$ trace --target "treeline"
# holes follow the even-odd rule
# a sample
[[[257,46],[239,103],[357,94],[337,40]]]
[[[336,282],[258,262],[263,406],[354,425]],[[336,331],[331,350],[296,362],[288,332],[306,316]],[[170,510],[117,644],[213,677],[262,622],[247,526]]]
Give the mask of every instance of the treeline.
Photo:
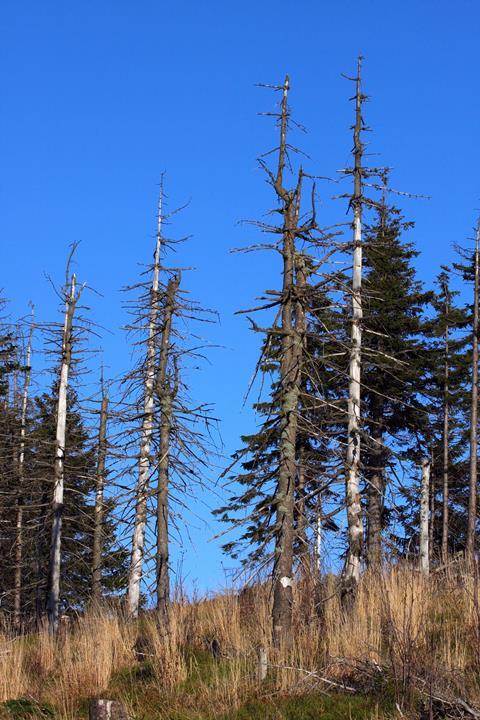
[[[440,267],[434,288],[425,288],[416,275],[412,225],[397,205],[408,193],[391,188],[388,168],[367,165],[360,58],[355,79],[352,164],[341,171],[346,188],[336,200],[340,218],[347,205],[352,219],[324,228],[316,205],[320,172],[299,165],[300,151],[291,144],[290,82],[267,87],[280,98],[278,109],[269,113],[277,125],[277,141],[258,161],[272,192],[272,207],[264,220],[255,223],[263,239],[244,251],[273,252],[272,262],[282,264],[278,287],[267,289],[255,306],[243,311],[262,343],[249,393],[258,392],[254,404],[259,423],[224,469],[225,503],[214,512],[231,534],[223,548],[240,562],[250,583],[272,577],[272,639],[278,648],[291,642],[293,587],[301,578],[320,582],[327,557],[344,560],[338,588],[346,610],[353,604],[362,568],[379,571],[384,564],[408,559],[427,573],[432,565],[445,566],[459,554],[472,564],[477,548],[478,308],[480,226],[473,249],[457,247],[458,263]],[[123,378],[102,379],[97,394],[85,398],[81,381],[96,331],[82,302],[90,288],[78,284],[69,259],[64,285],[59,291],[63,308],[61,323],[43,323],[32,318],[13,325],[4,319],[0,345],[1,441],[0,520],[2,610],[18,630],[47,616],[53,633],[64,609],[116,601],[132,619],[154,598],[162,627],[169,623],[172,532],[179,538],[184,514],[194,505],[199,485],[215,477],[212,463],[214,418],[210,406],[190,397],[187,377],[206,349],[196,326],[217,319],[183,291],[182,270],[167,262],[174,242],[166,237],[165,225],[171,217],[164,210],[161,187],[153,264],[125,290],[130,322],[127,328],[136,360]],[[43,337],[52,363],[50,391],[36,391],[32,378],[32,338]]]

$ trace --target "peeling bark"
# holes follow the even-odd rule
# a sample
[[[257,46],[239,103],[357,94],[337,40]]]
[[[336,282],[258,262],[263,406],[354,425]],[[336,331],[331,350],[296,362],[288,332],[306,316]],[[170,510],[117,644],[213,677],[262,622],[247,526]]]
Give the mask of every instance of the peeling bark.
[[[361,559],[363,539],[363,530],[360,489],[361,436],[360,432],[361,420],[361,366],[362,320],[363,316],[362,303],[362,163],[363,146],[361,139],[362,122],[361,109],[362,105],[361,82],[361,58],[359,58],[356,82],[356,92],[355,99],[356,107],[354,133],[354,192],[352,201],[354,217],[353,224],[354,230],[353,247],[351,348],[350,352],[347,443],[346,468],[346,497],[348,532],[348,550],[343,575],[343,596],[354,595],[360,577]]]
[[[70,369],[72,357],[73,334],[72,332],[75,307],[78,297],[76,293],[76,278],[73,273],[70,284],[70,290],[67,296],[62,343],[58,396],[54,475],[54,488],[52,508],[53,517],[48,578],[48,587],[47,610],[49,630],[52,634],[58,631],[59,613],[61,560],[61,550],[64,484],[64,466],[67,414],[67,395]]]

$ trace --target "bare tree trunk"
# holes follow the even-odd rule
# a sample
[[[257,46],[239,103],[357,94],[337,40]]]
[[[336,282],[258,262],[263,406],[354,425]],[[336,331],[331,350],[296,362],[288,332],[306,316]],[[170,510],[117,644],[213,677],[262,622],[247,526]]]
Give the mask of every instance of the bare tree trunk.
[[[359,57],[356,82],[356,111],[354,131],[354,191],[353,198],[354,228],[354,239],[352,285],[352,315],[350,361],[349,372],[348,429],[346,465],[346,497],[348,532],[348,551],[343,576],[343,591],[344,597],[355,594],[360,575],[363,529],[360,495],[361,406],[361,366],[362,320],[363,315],[362,306],[362,161],[363,147],[361,139],[362,121],[361,109],[362,105],[361,80],[361,59]]]
[[[480,224],[479,220],[476,235],[475,258],[474,293],[473,321],[472,334],[472,375],[471,398],[470,443],[470,463],[469,496],[466,547],[466,557],[468,562],[472,563],[474,559],[477,513],[477,435],[478,413],[478,332],[479,310],[478,306],[479,298],[479,258]]]
[[[67,397],[69,374],[72,356],[72,334],[73,320],[76,302],[76,279],[73,273],[70,284],[70,289],[67,295],[61,354],[61,360],[58,393],[55,461],[54,472],[54,488],[52,508],[53,516],[48,577],[48,585],[47,612],[50,632],[54,633],[58,630],[60,591],[61,553],[62,525],[64,486],[64,466],[66,431],[67,415]]]
[[[442,560],[445,564],[448,560],[448,543],[449,521],[449,328],[447,323],[445,330],[445,352],[444,375],[444,395],[443,440],[442,497]],[[448,318],[449,309],[448,292],[446,293],[446,314]]]
[[[25,368],[24,375],[24,382],[20,423],[20,440],[18,462],[18,494],[16,510],[16,530],[15,553],[14,594],[14,627],[18,632],[21,628],[22,581],[23,551],[23,510],[24,500],[23,496],[26,426],[31,368],[32,337],[34,328],[33,315],[33,307],[32,309],[32,316],[27,347]]]
[[[144,548],[147,516],[147,501],[151,462],[150,452],[153,438],[154,416],[156,342],[156,335],[158,328],[158,305],[162,214],[161,210],[162,194],[161,189],[159,203],[157,233],[151,291],[149,323],[145,368],[143,417],[140,442],[139,465],[138,480],[136,490],[136,504],[131,559],[128,582],[127,601],[127,606],[130,616],[134,618],[138,616],[140,597],[140,589],[143,567]]]
[[[295,284],[295,231],[297,224],[300,201],[302,170],[300,171],[297,189],[291,193],[283,187],[283,175],[286,161],[288,112],[287,101],[289,82],[287,75],[283,89],[280,128],[279,162],[274,187],[282,203],[283,225],[283,242],[282,247],[283,269],[280,382],[280,430],[278,482],[275,497],[276,516],[275,523],[276,530],[273,574],[273,596],[272,619],[273,643],[276,648],[288,647],[291,641],[293,586],[294,503],[298,416],[298,407],[301,379],[301,338],[293,320],[294,309],[293,296]]]
[[[169,476],[170,454],[170,437],[172,421],[172,406],[175,390],[172,386],[176,382],[176,378],[169,378],[167,373],[170,356],[172,320],[175,312],[176,296],[180,282],[180,275],[177,275],[168,282],[163,322],[157,381],[157,390],[160,400],[160,442],[158,466],[157,520],[156,586],[158,619],[161,624],[167,625],[169,618],[170,591],[169,572]]]
[[[316,499],[316,513],[314,533],[314,539],[315,545],[314,549],[315,569],[315,575],[317,581],[321,578],[322,570],[322,549],[323,533],[322,520],[323,510],[322,493],[319,492]]]
[[[95,497],[94,520],[93,546],[92,569],[92,603],[96,606],[100,605],[102,598],[102,564],[103,542],[104,530],[103,526],[104,518],[104,501],[105,475],[107,448],[107,429],[109,397],[104,383],[102,371],[102,379],[101,383],[102,393],[97,450],[96,488]]]
[[[48,489],[44,486],[39,505],[39,512],[35,520],[36,526],[36,545],[37,555],[35,561],[35,598],[34,602],[35,612],[35,618],[37,629],[41,628],[44,619],[45,607],[45,595],[48,571],[44,566],[43,560],[47,549],[47,528],[49,520],[48,513],[48,508],[50,500]]]
[[[436,475],[431,473],[430,478],[429,507],[429,563],[432,567],[434,558],[435,527],[436,505]],[[433,451],[431,454],[430,468],[433,469],[434,465]]]
[[[423,458],[421,465],[421,484],[420,507],[420,537],[419,541],[420,559],[420,568],[425,574],[429,574],[429,507],[430,477],[431,463],[429,458]]]
[[[294,281],[293,238],[288,230],[285,234],[283,249],[284,276],[283,287],[282,331],[282,351],[280,375],[281,403],[280,461],[276,498],[276,537],[272,619],[273,617],[273,641],[276,648],[288,646],[291,640],[292,601],[293,583],[294,491],[296,468],[297,411],[298,407],[300,371],[295,365],[298,354],[294,345],[297,341],[292,321],[292,307],[291,294]]]

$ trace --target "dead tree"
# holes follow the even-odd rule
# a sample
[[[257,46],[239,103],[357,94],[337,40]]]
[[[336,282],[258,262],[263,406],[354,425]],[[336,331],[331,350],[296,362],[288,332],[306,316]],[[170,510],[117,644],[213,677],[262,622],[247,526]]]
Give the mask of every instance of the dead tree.
[[[24,508],[23,488],[24,482],[27,415],[29,396],[29,390],[31,375],[32,340],[34,328],[34,312],[33,307],[26,352],[25,363],[23,370],[24,374],[24,380],[20,420],[20,434],[18,458],[18,492],[16,508],[15,557],[14,588],[14,625],[17,631],[21,630],[22,581],[24,520],[23,522]]]
[[[160,256],[162,240],[162,189],[161,187],[158,211],[156,241],[150,295],[150,304],[145,366],[143,398],[143,415],[140,442],[140,446],[134,527],[130,568],[128,582],[127,605],[130,616],[134,618],[138,615],[140,596],[140,589],[143,567],[144,548],[147,517],[147,502],[151,469],[151,447],[153,442],[156,362],[156,339],[158,327]]]
[[[65,310],[58,384],[58,397],[56,419],[55,461],[54,468],[54,486],[52,506],[52,528],[48,574],[48,587],[47,608],[49,631],[54,634],[58,629],[60,592],[61,552],[64,482],[64,465],[67,412],[67,393],[72,359],[73,341],[73,323],[75,310],[83,290],[83,286],[77,289],[75,273],[69,279],[70,265],[75,246],[70,255],[67,265],[65,290]]]
[[[273,528],[267,536],[273,545],[272,588],[272,634],[274,646],[279,649],[288,647],[292,639],[292,615],[295,541],[301,545],[300,556],[305,550],[306,539],[305,512],[305,465],[302,458],[300,431],[301,402],[307,402],[307,393],[302,391],[302,384],[305,379],[305,346],[308,333],[306,316],[307,300],[318,291],[309,279],[322,263],[314,258],[306,249],[330,243],[330,235],[320,232],[316,222],[315,201],[315,182],[313,178],[310,212],[302,213],[302,188],[305,178],[312,179],[300,167],[294,184],[288,187],[287,173],[293,174],[288,153],[293,148],[287,141],[289,122],[288,98],[290,83],[287,75],[282,86],[269,86],[282,94],[280,110],[278,114],[279,138],[275,173],[269,169],[263,158],[259,161],[276,195],[279,207],[274,211],[281,216],[281,225],[255,224],[264,232],[271,233],[278,239],[272,244],[256,246],[265,249],[274,249],[280,253],[282,265],[282,287],[280,292],[268,291],[269,297],[265,305],[252,309],[258,311],[277,307],[277,314],[274,322],[270,328],[260,328],[251,320],[254,331],[266,334],[266,340],[257,369],[261,367],[262,359],[275,356],[279,374],[278,382],[271,397],[273,418],[267,420],[268,428],[274,427],[278,448],[278,464],[274,471],[275,485],[272,496],[270,513],[273,517]],[[301,427],[305,438],[319,432],[306,421]],[[271,437],[269,429],[265,437]],[[308,402],[319,402],[310,398]]]
[[[351,340],[349,372],[348,419],[346,465],[346,499],[348,530],[348,550],[343,575],[343,591],[345,595],[354,594],[360,575],[363,534],[362,512],[360,494],[361,445],[361,379],[362,311],[362,164],[363,148],[361,133],[363,125],[362,114],[362,103],[364,99],[361,88],[361,57],[358,58],[355,99],[354,152],[354,166],[353,171],[354,187],[352,200],[353,214],[353,247]]]
[[[92,567],[92,603],[97,606],[102,602],[102,562],[104,527],[104,491],[106,478],[107,432],[109,397],[102,370],[101,387],[101,402],[97,448],[97,463],[95,483],[95,496],[93,542]]]
[[[450,410],[449,401],[449,325],[448,321],[450,309],[450,299],[448,283],[445,276],[442,289],[445,297],[445,306],[444,311],[446,320],[444,334],[444,352],[445,356],[444,367],[443,434],[442,482],[442,531],[441,550],[442,560],[445,564],[448,559],[449,506],[449,438],[450,440],[449,419]],[[432,521],[434,516],[432,513]]]
[[[171,342],[172,322],[177,305],[176,297],[180,282],[180,274],[176,274],[168,283],[166,294],[160,345],[159,361],[156,382],[156,389],[159,400],[160,412],[160,435],[158,463],[157,514],[156,588],[157,602],[157,608],[160,624],[168,625],[170,595],[169,568],[169,478],[171,434],[172,425],[173,401],[175,397],[178,380],[175,376],[176,368],[169,375],[168,370],[169,361],[172,362],[171,349]]]
[[[281,253],[283,265],[283,276],[281,322],[280,397],[280,453],[277,488],[275,496],[276,522],[275,553],[273,575],[273,602],[272,613],[274,646],[278,648],[289,644],[291,640],[293,577],[294,509],[294,492],[296,472],[296,456],[298,409],[301,375],[301,339],[294,322],[295,255],[296,229],[301,188],[301,170],[296,190],[290,191],[284,187],[284,174],[287,152],[288,99],[289,81],[288,75],[284,82],[280,120],[280,140],[277,171],[273,186],[280,201],[283,220]]]
[[[324,356],[325,344],[332,350],[332,334],[325,325],[326,316],[331,319],[331,301],[326,297],[336,273],[324,273],[319,270],[339,248],[331,240],[339,232],[324,231],[317,226],[315,204],[316,194],[315,179],[300,168],[297,173],[291,166],[290,154],[296,151],[286,139],[291,122],[288,104],[290,85],[288,75],[282,85],[266,85],[281,94],[280,112],[268,113],[278,119],[279,141],[276,149],[261,156],[259,162],[276,197],[277,204],[270,213],[280,217],[279,223],[252,222],[261,232],[272,236],[274,240],[243,248],[244,253],[254,250],[272,250],[280,255],[282,268],[282,285],[280,290],[267,290],[259,306],[240,312],[249,313],[275,309],[275,317],[267,327],[261,327],[249,316],[252,329],[265,337],[249,391],[258,377],[274,368],[275,378],[268,401],[259,400],[254,407],[266,418],[260,431],[246,439],[245,447],[233,456],[233,463],[222,473],[223,478],[238,463],[245,472],[238,476],[246,489],[243,494],[231,496],[230,504],[215,511],[227,523],[242,509],[242,517],[234,520],[235,526],[243,525],[244,532],[240,539],[224,545],[226,552],[248,546],[248,556],[242,563],[252,565],[253,575],[268,565],[272,567],[272,638],[275,649],[287,649],[292,641],[292,610],[295,573],[302,563],[308,538],[306,520],[311,520],[314,499],[323,489],[317,470],[328,475],[332,454],[325,460],[329,464],[327,471],[319,457],[331,440],[326,441],[332,420],[331,409],[324,396],[322,385],[328,363]],[[303,186],[311,183],[311,208],[305,211],[302,207]],[[276,157],[274,170],[267,165],[266,156]],[[322,440],[322,451],[317,451],[317,440]],[[330,477],[324,486],[327,491],[332,481]],[[327,432],[319,425],[324,423],[328,425]],[[318,258],[319,247],[324,250]]]
[[[165,228],[175,211],[166,213],[162,210],[164,197],[162,180],[158,210],[154,263],[143,274],[151,277],[125,289],[136,292],[129,304],[129,314],[134,318],[126,329],[136,338],[133,344],[137,348],[135,365],[122,380],[125,392],[121,405],[122,425],[117,442],[121,443],[124,465],[128,465],[132,447],[136,460],[138,443],[140,447],[134,509],[132,550],[126,608],[131,618],[138,617],[142,575],[154,582],[144,582],[145,591],[156,593],[159,623],[168,622],[169,594],[169,544],[172,526],[178,531],[182,522],[182,513],[178,508],[188,512],[188,498],[191,486],[201,481],[206,467],[209,441],[199,427],[212,421],[207,404],[192,405],[182,375],[181,358],[198,358],[206,344],[196,336],[190,334],[190,321],[209,322],[210,311],[202,309],[197,303],[187,299],[185,291],[179,289],[182,268],[168,268],[164,259],[167,251],[182,241],[165,236]],[[123,474],[132,472],[129,465]],[[156,474],[157,486],[153,487]],[[149,542],[154,535],[155,543]]]
[[[477,481],[478,423],[478,341],[479,319],[479,255],[480,233],[480,219],[477,225],[474,260],[474,291],[472,337],[472,362],[471,395],[470,435],[469,488],[469,494],[467,528],[466,547],[466,559],[471,564],[474,560],[477,516]]]
[[[436,514],[436,499],[437,491],[435,474],[432,478],[432,472],[430,469],[429,494],[429,514],[428,537],[429,568],[431,567],[434,561],[435,545],[435,536],[436,526],[435,522]],[[430,468],[432,469],[434,465],[434,455],[433,448],[432,446],[430,457]]]

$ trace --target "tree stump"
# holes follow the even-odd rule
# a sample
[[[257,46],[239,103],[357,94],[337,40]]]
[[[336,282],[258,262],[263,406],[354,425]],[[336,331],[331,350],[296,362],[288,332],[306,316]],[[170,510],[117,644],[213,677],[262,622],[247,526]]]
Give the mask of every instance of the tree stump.
[[[90,700],[89,707],[89,720],[130,720],[128,713],[124,705],[117,701],[96,698]]]
[[[267,678],[268,668],[268,658],[267,649],[263,646],[258,647],[258,679],[261,683]]]

